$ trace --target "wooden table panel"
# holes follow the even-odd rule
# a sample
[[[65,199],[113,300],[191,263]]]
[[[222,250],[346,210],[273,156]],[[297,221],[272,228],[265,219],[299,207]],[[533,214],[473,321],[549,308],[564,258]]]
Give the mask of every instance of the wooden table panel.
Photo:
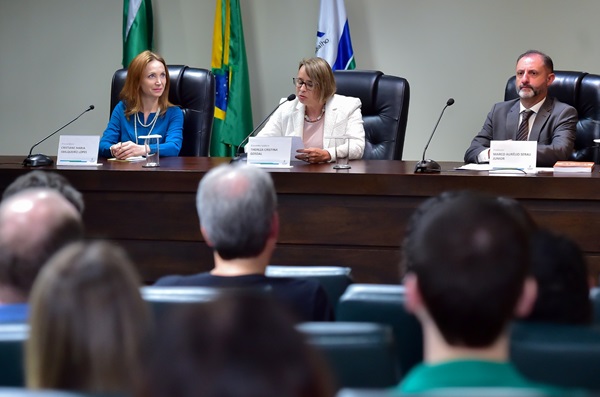
[[[441,163],[443,170],[440,174],[425,175],[413,173],[414,162],[365,160],[351,162],[351,170],[334,170],[330,164],[312,165],[304,164],[289,170],[271,170],[278,196],[281,226],[279,243],[274,255],[273,264],[288,265],[338,265],[351,267],[356,282],[394,283],[399,280],[400,243],[403,237],[407,219],[423,200],[447,190],[471,189],[519,199],[539,224],[570,236],[580,243],[589,261],[590,271],[596,278],[600,270],[600,239],[595,236],[600,227],[600,175],[597,169],[590,175],[542,175],[490,176],[486,172],[456,171],[454,163]],[[175,273],[194,273],[212,268],[212,254],[200,236],[195,205],[195,195],[198,183],[207,170],[219,164],[229,162],[228,158],[176,158],[161,158],[161,167],[156,169],[142,168],[141,163],[105,162],[100,168],[46,167],[65,176],[83,193],[86,206],[84,217],[87,237],[91,239],[106,238],[116,241],[129,251],[146,281],[150,282],[163,275]],[[21,166],[22,157],[0,155],[0,190],[4,188],[18,176],[30,170]]]

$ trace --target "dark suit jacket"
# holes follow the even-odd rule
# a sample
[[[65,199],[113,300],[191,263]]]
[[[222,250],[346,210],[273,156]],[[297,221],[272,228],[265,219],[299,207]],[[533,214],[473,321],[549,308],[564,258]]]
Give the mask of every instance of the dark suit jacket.
[[[528,140],[538,141],[537,152],[537,167],[552,167],[557,160],[568,160],[573,151],[577,119],[578,121],[577,111],[572,107],[559,101],[552,97],[547,97],[536,117]],[[490,140],[516,140],[519,118],[519,99],[495,104],[489,114],[481,131],[473,140],[464,157],[465,163],[476,163],[478,154],[484,150],[490,148]]]

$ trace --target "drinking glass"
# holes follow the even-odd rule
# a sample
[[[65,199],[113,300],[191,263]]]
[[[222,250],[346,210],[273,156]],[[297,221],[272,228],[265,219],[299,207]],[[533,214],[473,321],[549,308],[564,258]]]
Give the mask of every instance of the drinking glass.
[[[151,135],[141,136],[137,138],[144,140],[144,145],[146,152],[146,163],[142,166],[146,168],[151,168],[160,167],[159,152],[159,146],[160,140],[163,136],[156,134]],[[156,149],[155,153],[151,153],[149,144],[155,143]],[[155,138],[155,142],[151,141]]]
[[[336,145],[335,147],[336,159],[336,164],[332,167],[335,169],[350,169],[351,167],[349,164],[349,158],[350,138],[346,136],[339,137],[334,137]],[[344,149],[346,150],[339,150]]]

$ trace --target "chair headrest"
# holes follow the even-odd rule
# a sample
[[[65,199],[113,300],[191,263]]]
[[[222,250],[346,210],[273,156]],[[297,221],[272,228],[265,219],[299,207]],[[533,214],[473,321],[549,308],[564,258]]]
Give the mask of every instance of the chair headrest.
[[[337,93],[342,95],[356,97],[360,99],[362,103],[362,108],[364,113],[369,114],[374,112],[377,93],[377,83],[379,79],[383,74],[381,71],[361,70],[357,71],[354,70],[350,71],[335,71],[334,74],[336,82]]]

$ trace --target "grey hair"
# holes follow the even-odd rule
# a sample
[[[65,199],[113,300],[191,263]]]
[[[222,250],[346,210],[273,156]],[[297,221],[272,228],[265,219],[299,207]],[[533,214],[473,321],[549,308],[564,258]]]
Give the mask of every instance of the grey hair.
[[[204,230],[213,249],[224,259],[247,258],[257,256],[265,247],[272,225],[277,206],[277,198],[271,176],[266,172],[252,165],[232,165],[224,164],[209,171],[200,182],[196,198],[196,204],[201,226]]]

